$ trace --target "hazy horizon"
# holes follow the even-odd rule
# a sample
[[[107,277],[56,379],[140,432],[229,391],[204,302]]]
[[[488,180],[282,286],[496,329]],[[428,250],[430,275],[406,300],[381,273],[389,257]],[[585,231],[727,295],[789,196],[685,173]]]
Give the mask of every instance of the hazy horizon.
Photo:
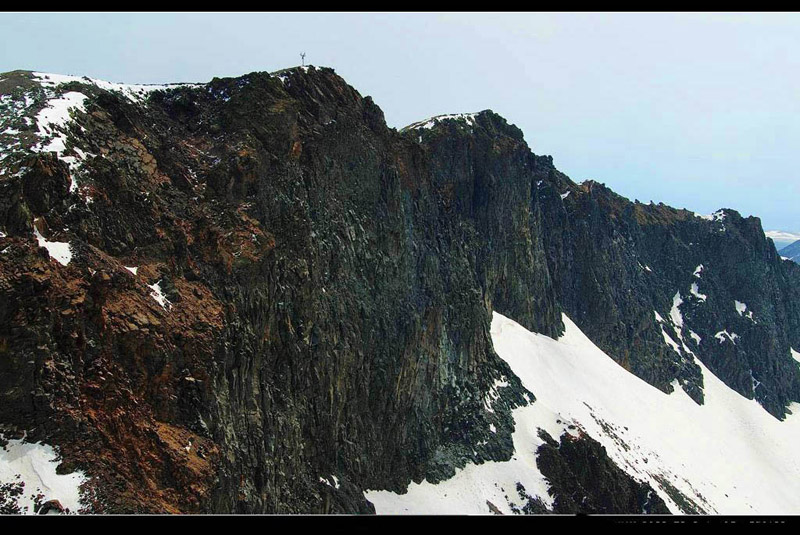
[[[0,71],[26,69],[133,83],[199,82],[256,71],[274,71],[299,64],[302,50],[308,64],[332,67],[363,95],[371,95],[384,112],[389,126],[398,128],[432,115],[492,109],[521,128],[534,153],[552,155],[557,167],[576,181],[596,179],[632,200],[660,202],[706,214],[724,207],[761,218],[765,231],[772,231],[778,247],[800,237],[800,224],[795,206],[799,191],[794,152],[800,138],[797,101],[800,59],[793,54],[800,44],[800,14],[562,13],[6,13],[0,15]]]

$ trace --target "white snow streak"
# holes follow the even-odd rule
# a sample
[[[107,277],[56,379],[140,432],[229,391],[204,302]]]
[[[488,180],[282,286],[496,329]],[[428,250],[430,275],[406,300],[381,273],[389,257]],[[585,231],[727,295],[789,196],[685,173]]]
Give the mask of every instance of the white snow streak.
[[[683,301],[680,295],[680,292],[677,292],[673,298],[673,305],[670,311],[670,316],[672,323],[676,326],[676,330],[680,337],[680,330],[683,326],[683,317],[681,313],[679,308]]]
[[[161,280],[153,284],[147,286],[152,290],[150,296],[157,301],[160,306],[166,310],[168,310],[172,305],[163,292],[160,286]]]
[[[707,295],[700,293],[698,284],[693,282],[690,289],[690,293],[697,298],[700,299],[705,302],[707,299]]]
[[[715,338],[719,340],[720,344],[726,341],[726,339],[730,341],[736,345],[736,340],[740,337],[735,333],[730,333],[729,334],[727,330],[723,330],[716,333]]]
[[[698,334],[691,330],[689,330],[690,337],[695,341],[697,345],[700,345],[702,339]]]

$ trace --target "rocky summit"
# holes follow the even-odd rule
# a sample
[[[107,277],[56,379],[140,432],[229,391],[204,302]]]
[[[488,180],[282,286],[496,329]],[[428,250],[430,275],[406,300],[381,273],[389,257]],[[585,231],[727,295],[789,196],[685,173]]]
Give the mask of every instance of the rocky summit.
[[[704,410],[710,381],[727,408],[739,403],[776,436],[795,428],[791,413],[800,391],[800,265],[781,258],[756,219],[725,208],[707,217],[661,204],[630,202],[596,181],[576,183],[555,168],[551,157],[534,155],[519,129],[490,110],[429,118],[399,130],[387,127],[382,111],[329,68],[302,67],[193,84],[129,85],[21,70],[0,76],[0,512],[175,513],[369,513],[389,511],[419,489],[436,494],[457,483],[476,500],[458,503],[455,512],[516,513],[693,513],[725,510],[699,476],[647,460],[668,456],[655,441],[639,464],[633,424],[601,418],[601,407],[589,407],[582,422],[564,417],[570,399],[537,398],[556,381],[568,383],[600,360],[614,365],[595,375],[596,385],[642,390],[641,399],[684,400],[683,414]],[[531,360],[514,361],[518,349],[541,355],[571,341],[587,351],[569,353],[553,367],[575,360],[575,369],[541,384],[550,364],[520,372]],[[501,354],[503,331],[535,342]],[[731,502],[748,514],[758,501],[741,489]],[[689,455],[694,441],[723,440],[713,435],[684,438]],[[796,455],[786,476],[797,480]],[[751,439],[737,430],[732,445]]]

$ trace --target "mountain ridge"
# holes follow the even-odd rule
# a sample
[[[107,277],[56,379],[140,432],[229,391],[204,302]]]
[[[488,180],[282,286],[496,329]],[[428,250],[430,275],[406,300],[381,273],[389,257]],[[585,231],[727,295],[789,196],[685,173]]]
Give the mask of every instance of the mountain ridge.
[[[512,410],[537,402],[494,350],[490,334],[492,311],[501,312],[531,331],[557,339],[564,331],[564,312],[605,352],[629,371],[667,393],[679,385],[699,404],[704,398],[700,361],[729,386],[782,419],[789,403],[800,400],[800,374],[790,351],[800,345],[800,310],[794,305],[800,272],[779,258],[757,221],[726,209],[709,220],[661,205],[634,204],[596,182],[575,183],[554,167],[552,157],[532,154],[519,129],[493,112],[432,118],[397,131],[387,126],[381,109],[328,68],[307,67],[142,91],[72,79],[51,81],[19,70],[1,80],[0,249],[4,361],[0,364],[0,422],[9,438],[25,436],[60,446],[66,471],[78,468],[93,476],[88,509],[99,512],[373,512],[363,489],[404,490],[411,481],[444,481],[468,464],[507,461],[514,454]]]
[[[800,240],[799,240],[781,249],[779,253],[782,257],[786,258],[800,264]]]

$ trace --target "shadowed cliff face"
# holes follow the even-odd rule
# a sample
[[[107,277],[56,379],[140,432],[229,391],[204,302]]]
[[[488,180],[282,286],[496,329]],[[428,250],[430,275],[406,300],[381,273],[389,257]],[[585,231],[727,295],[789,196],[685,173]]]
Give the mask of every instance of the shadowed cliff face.
[[[545,256],[541,205],[536,200],[535,184],[553,180],[555,170],[549,157],[540,157],[533,155],[525,142],[521,131],[489,110],[477,114],[449,116],[435,120],[433,124],[422,122],[404,129],[406,137],[417,140],[424,149],[433,183],[443,205],[443,211],[459,225],[476,231],[479,245],[476,255],[476,274],[487,298],[487,305],[506,312],[531,330],[555,337],[562,333],[561,311]]]
[[[57,84],[23,71],[3,74],[0,182],[0,356],[0,421],[5,432],[60,445],[67,469],[82,468],[93,478],[88,507],[94,511],[371,512],[362,492],[366,488],[404,489],[410,480],[443,480],[467,462],[508,459],[513,452],[511,408],[534,400],[492,349],[488,326],[493,308],[540,333],[559,335],[562,309],[603,349],[634,373],[666,391],[676,378],[700,401],[702,389],[692,352],[732,387],[760,401],[771,413],[782,416],[786,401],[800,399],[797,370],[788,348],[800,346],[799,266],[780,260],[755,221],[725,211],[724,226],[664,207],[633,204],[595,183],[575,184],[553,167],[551,158],[532,155],[518,129],[490,111],[420,123],[398,132],[386,127],[381,110],[328,69],[310,68],[211,80],[208,84],[130,91],[78,79]],[[68,98],[82,102],[62,124],[43,133],[36,122],[55,100]],[[71,260],[56,262],[53,243],[68,244]],[[62,135],[60,157],[40,148]],[[682,328],[669,314],[679,291]],[[689,288],[696,280],[706,300],[694,302]],[[733,300],[746,303],[753,316],[738,312]],[[703,263],[702,281],[692,272]]]
[[[563,309],[595,343],[629,370],[668,393],[675,378],[697,402],[702,402],[702,385],[695,357],[735,391],[762,404],[772,414],[782,419],[787,404],[800,396],[797,362],[790,357],[790,347],[798,346],[798,267],[780,259],[771,241],[766,240],[758,217],[743,218],[734,210],[722,210],[706,217],[661,205],[633,203],[615,194],[601,184],[589,182],[568,189],[562,214],[552,211],[548,222],[557,232],[544,234]]]
[[[543,431],[544,444],[539,447],[537,463],[550,483],[550,493],[554,497],[553,512],[559,514],[671,514],[666,505],[649,484],[638,482],[631,478],[609,459],[604,447],[590,437],[582,434],[576,437],[569,433],[562,435],[559,443]]]
[[[798,337],[798,269],[790,262],[782,261],[766,238],[757,217],[743,218],[734,210],[722,210],[708,217],[664,206],[632,203],[592,180],[577,185],[555,169],[550,158],[532,155],[520,131],[489,111],[478,114],[441,117],[413,124],[403,132],[422,144],[431,160],[432,176],[448,195],[447,210],[476,226],[486,247],[481,250],[478,274],[492,306],[534,331],[554,336],[561,332],[559,313],[564,310],[594,342],[629,371],[668,393],[676,380],[699,404],[703,400],[701,372],[695,361],[696,357],[734,390],[762,404],[772,414],[782,419],[787,404],[800,398],[800,376],[789,349],[800,344]]]

